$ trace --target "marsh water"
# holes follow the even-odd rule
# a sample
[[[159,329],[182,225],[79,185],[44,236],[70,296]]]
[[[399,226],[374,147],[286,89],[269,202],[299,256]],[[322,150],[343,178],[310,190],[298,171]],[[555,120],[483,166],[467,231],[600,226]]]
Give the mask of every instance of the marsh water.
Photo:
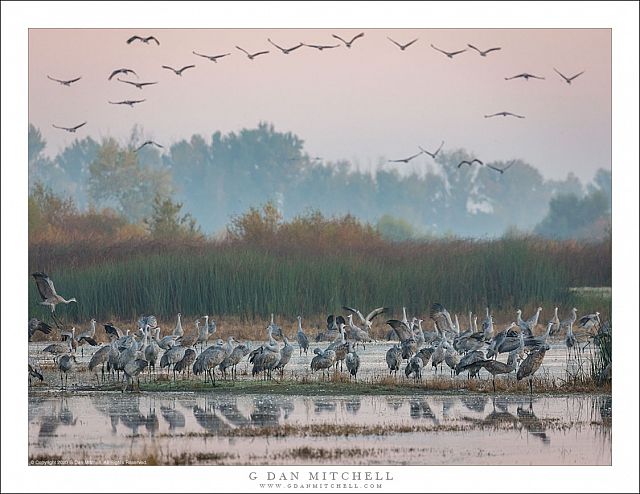
[[[108,392],[34,392],[29,397],[29,462],[34,465],[185,464],[264,465],[322,464],[375,465],[611,465],[611,397],[606,395],[533,396],[472,394],[441,395],[429,394],[378,396],[361,396],[238,395],[213,390],[209,392],[154,392],[132,393]]]

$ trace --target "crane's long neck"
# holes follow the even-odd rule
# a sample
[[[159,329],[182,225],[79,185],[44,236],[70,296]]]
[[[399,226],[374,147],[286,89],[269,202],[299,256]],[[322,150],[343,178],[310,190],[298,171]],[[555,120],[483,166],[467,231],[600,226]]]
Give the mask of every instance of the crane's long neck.
[[[277,345],[277,343],[274,339],[272,335],[272,329],[271,325],[268,329],[268,331],[269,345],[272,346]]]
[[[403,308],[403,322],[407,323],[408,325],[408,321],[406,312],[406,308],[404,306]]]
[[[298,317],[298,332],[302,332],[301,317]]]

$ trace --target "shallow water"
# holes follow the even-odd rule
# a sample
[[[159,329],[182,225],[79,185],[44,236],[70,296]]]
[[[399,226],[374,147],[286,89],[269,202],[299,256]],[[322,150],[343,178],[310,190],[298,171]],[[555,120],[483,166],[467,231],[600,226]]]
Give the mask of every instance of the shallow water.
[[[29,459],[32,464],[220,464],[234,465],[291,464],[394,465],[476,465],[493,464],[520,465],[611,465],[611,397],[578,395],[564,396],[489,396],[485,395],[339,396],[318,397],[271,395],[234,395],[214,392],[120,394],[116,392],[70,393],[34,393],[29,398]]]

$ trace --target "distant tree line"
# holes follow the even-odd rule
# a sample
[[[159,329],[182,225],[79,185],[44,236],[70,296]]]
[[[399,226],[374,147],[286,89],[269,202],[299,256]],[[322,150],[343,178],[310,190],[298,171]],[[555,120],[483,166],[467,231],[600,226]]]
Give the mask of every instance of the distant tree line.
[[[584,185],[571,173],[563,180],[545,180],[537,169],[519,160],[506,173],[500,174],[486,168],[456,167],[460,160],[471,158],[464,150],[442,151],[430,166],[425,156],[425,174],[404,176],[395,170],[380,168],[372,173],[358,171],[346,161],[323,163],[311,158],[304,150],[304,141],[294,134],[277,132],[271,124],[261,123],[255,128],[225,134],[215,131],[208,140],[199,135],[174,143],[162,155],[156,147],[147,146],[136,152],[136,148],[144,140],[140,129],[135,126],[126,144],[107,137],[98,143],[90,137],[75,141],[51,159],[44,154],[46,143],[37,127],[29,125],[29,140],[30,234],[35,232],[34,225],[48,214],[42,205],[45,200],[60,200],[59,207],[78,216],[104,213],[142,231],[156,235],[203,235],[228,234],[234,218],[265,204],[271,204],[282,218],[288,221],[314,210],[328,218],[350,216],[373,226],[386,238],[398,241],[415,240],[437,236],[496,237],[509,232],[533,233],[550,238],[576,238],[596,240],[610,235],[611,207],[611,172],[600,169],[592,183]],[[502,167],[507,163],[495,162],[495,166]]]

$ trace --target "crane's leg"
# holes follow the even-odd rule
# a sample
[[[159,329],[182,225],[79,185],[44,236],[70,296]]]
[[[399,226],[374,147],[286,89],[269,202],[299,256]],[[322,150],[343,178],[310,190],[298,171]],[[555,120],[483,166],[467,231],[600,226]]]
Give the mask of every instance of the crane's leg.
[[[495,374],[493,377],[493,390],[495,394],[496,391],[495,378]]]
[[[532,395],[532,378],[529,379],[530,394]]]

